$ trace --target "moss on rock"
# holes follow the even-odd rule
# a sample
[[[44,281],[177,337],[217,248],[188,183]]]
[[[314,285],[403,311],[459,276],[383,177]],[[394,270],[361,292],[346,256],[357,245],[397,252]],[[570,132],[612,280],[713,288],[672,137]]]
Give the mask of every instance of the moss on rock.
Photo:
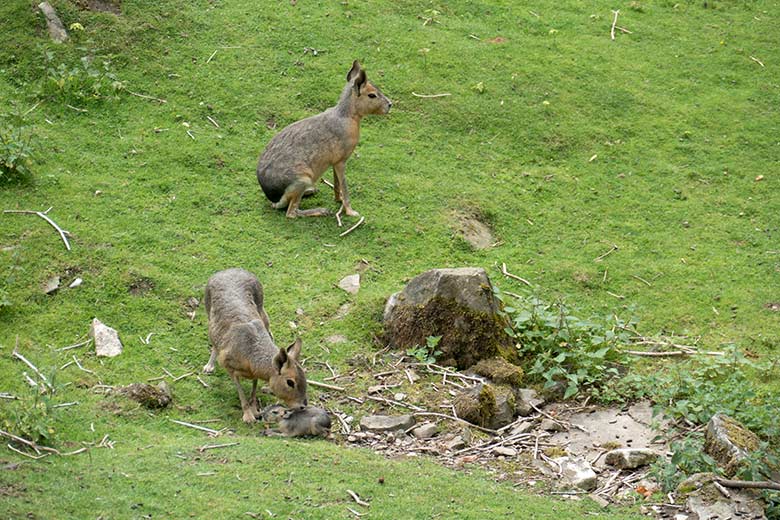
[[[522,368],[509,362],[505,359],[501,357],[492,357],[494,358],[484,359],[480,361],[472,367],[473,371],[478,374],[489,379],[494,382],[500,384],[505,384],[513,387],[517,387],[521,386],[524,374]]]

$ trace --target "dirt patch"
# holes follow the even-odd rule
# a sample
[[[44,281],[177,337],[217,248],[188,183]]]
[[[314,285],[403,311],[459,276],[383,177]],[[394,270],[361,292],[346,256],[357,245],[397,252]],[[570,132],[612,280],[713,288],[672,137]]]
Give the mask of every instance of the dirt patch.
[[[765,304],[765,307],[771,311],[776,312],[780,312],[780,302],[770,302]]]
[[[137,277],[130,283],[128,287],[128,291],[131,295],[136,296],[142,296],[153,289],[154,289],[155,285],[152,279],[144,277]]]
[[[490,248],[497,242],[488,223],[486,223],[485,218],[477,212],[457,210],[453,212],[451,218],[452,221],[451,226],[457,235],[470,245],[473,249],[482,250]]]
[[[121,0],[79,0],[75,3],[82,9],[93,11],[112,13],[117,15],[121,14]]]
[[[18,485],[12,484],[7,485],[0,485],[0,497],[4,496],[13,497],[19,497],[23,496],[26,491],[26,487]]]

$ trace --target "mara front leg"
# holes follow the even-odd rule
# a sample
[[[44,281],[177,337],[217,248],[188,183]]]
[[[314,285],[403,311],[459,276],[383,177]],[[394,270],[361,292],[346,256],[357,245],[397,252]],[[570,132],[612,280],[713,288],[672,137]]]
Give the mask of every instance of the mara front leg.
[[[345,169],[346,161],[342,161],[333,165],[334,173],[334,191],[336,191],[336,201],[341,201],[343,212],[349,216],[359,216],[359,213],[351,208],[345,176]]]
[[[237,389],[243,413],[243,417],[242,418],[245,423],[250,424],[256,421],[255,415],[253,411],[253,408],[250,403],[246,398],[238,376],[231,374],[231,377],[234,382]]]

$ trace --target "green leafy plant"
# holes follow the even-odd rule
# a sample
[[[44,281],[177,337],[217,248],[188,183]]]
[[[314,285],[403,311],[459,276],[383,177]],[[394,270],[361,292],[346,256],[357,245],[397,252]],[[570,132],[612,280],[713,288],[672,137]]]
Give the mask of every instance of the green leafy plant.
[[[32,127],[25,123],[24,114],[18,108],[9,113],[0,114],[0,181],[15,178],[29,174],[36,150],[37,144],[37,137]]]
[[[651,466],[650,473],[659,483],[666,492],[672,491],[689,475],[699,472],[719,472],[716,461],[704,452],[702,439],[701,435],[687,437],[680,441],[670,444],[673,455],[670,460],[661,457]]]
[[[96,64],[96,60],[88,56],[82,57],[77,64],[56,63],[52,52],[48,51],[45,53],[46,61],[45,76],[42,87],[42,95],[68,102],[85,102],[97,100],[117,98],[120,91],[124,90],[124,83],[119,80],[113,71],[110,59],[105,59]]]
[[[442,337],[443,336],[430,336],[426,338],[426,345],[422,346],[417,345],[417,346],[407,349],[406,354],[418,360],[420,363],[431,364],[436,362],[436,357],[442,353],[437,347]]]
[[[572,315],[564,303],[547,303],[534,296],[520,299],[517,307],[507,306],[503,309],[510,319],[510,327],[506,330],[517,342],[521,357],[530,361],[531,366],[526,373],[544,380],[545,389],[561,384],[565,385],[564,398],[570,398],[585,388],[596,389],[619,374],[618,367],[624,363],[624,356],[618,351],[618,346],[630,342],[630,334],[625,330],[632,327],[633,322],[624,322],[616,317],[599,321],[582,319]],[[498,293],[499,299],[504,298]]]
[[[0,408],[0,424],[4,430],[38,444],[52,445],[56,431],[54,427],[56,409],[51,406],[51,392],[43,388],[39,382],[39,386],[30,387],[28,392]],[[56,387],[54,381],[54,373],[48,378],[52,385]]]

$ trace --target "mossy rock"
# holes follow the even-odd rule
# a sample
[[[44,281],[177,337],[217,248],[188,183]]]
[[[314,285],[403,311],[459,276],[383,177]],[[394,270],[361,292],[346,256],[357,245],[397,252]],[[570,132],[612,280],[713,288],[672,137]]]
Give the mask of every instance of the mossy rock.
[[[521,387],[524,374],[522,368],[507,361],[499,356],[487,359],[483,359],[471,368],[477,374],[483,376],[498,384],[505,384],[514,387]]]
[[[441,336],[437,349],[441,353],[436,357],[439,363],[461,369],[469,368],[481,360],[499,356],[510,362],[519,362],[513,339],[504,331],[510,324],[500,312],[500,303],[493,294],[493,288],[483,268],[461,268],[457,269],[433,269],[412,279],[401,292],[391,296],[385,310],[384,323],[386,343],[395,348],[410,348],[425,345],[429,336]]]
[[[117,392],[141,404],[147,408],[156,409],[167,407],[172,401],[172,394],[168,385],[164,381],[155,386],[143,383],[136,383],[120,388]]]
[[[485,428],[498,429],[512,422],[515,416],[515,397],[513,389],[507,386],[500,385],[480,384],[457,395],[454,400],[455,409],[457,416],[471,423]]]
[[[724,414],[715,414],[708,423],[705,433],[704,451],[715,459],[724,470],[725,475],[733,476],[740,468],[746,458],[760,447],[760,441],[756,434],[751,431],[734,419]]]

